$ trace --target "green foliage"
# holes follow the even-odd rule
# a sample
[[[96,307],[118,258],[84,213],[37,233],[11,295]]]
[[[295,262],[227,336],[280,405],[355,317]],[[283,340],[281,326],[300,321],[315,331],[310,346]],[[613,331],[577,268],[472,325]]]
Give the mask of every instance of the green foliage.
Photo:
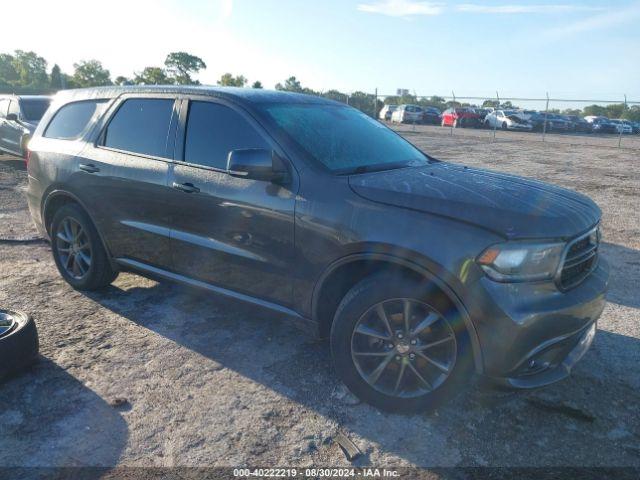
[[[597,105],[591,105],[584,108],[583,114],[586,116],[605,116],[609,118],[616,119],[620,118],[632,121],[640,122],[640,105],[634,105],[630,107],[624,103],[620,103],[618,104],[609,104],[605,106]]]
[[[336,101],[344,103],[348,103],[349,101],[349,96],[346,94],[334,89],[328,91],[323,93],[322,96],[323,97]]]
[[[0,54],[0,85],[19,87],[23,87],[32,89],[45,88],[49,88],[49,77],[47,73],[47,63],[45,59],[37,55],[35,52],[29,51],[16,50],[13,55],[5,54]]]
[[[52,68],[50,76],[50,87],[55,90],[63,89],[63,80],[61,70],[59,66],[56,63]]]
[[[73,78],[74,84],[80,87],[88,87],[112,85],[110,77],[110,72],[102,66],[101,62],[97,60],[89,60],[87,61],[81,61],[78,63],[74,63],[74,73]]]
[[[173,83],[181,85],[197,85],[201,83],[196,80],[192,79],[191,75],[199,73],[203,69],[207,68],[205,63],[201,58],[186,52],[172,52],[166,57],[165,62],[166,71],[169,77],[173,79]]]
[[[0,54],[0,85],[7,86],[15,85],[18,82],[19,78],[18,74],[14,66],[14,58],[11,54]]]
[[[133,85],[135,84],[134,80],[131,79],[124,76],[117,76],[114,81],[114,84],[120,86]]]
[[[295,76],[292,76],[287,79],[283,85],[279,83],[275,86],[276,90],[295,92],[302,93],[304,90],[301,85],[300,80],[299,82]]]
[[[166,74],[165,70],[159,67],[146,67],[143,71],[135,74],[134,82],[135,84],[150,85],[162,85],[173,84],[173,79]]]
[[[261,82],[260,81],[256,81],[252,84],[252,88],[257,89],[263,89],[263,86]]]
[[[248,80],[244,76],[240,75],[235,77],[230,73],[225,73],[220,79],[217,83],[221,86],[236,87],[244,87]]]

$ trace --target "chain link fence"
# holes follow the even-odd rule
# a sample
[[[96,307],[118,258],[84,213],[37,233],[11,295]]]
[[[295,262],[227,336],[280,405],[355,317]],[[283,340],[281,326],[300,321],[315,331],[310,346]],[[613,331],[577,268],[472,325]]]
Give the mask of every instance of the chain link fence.
[[[444,127],[437,124],[426,125],[418,121],[402,124],[385,120],[399,131],[418,131],[427,135],[447,135],[454,139],[464,137],[490,142],[519,141],[532,141],[636,149],[640,149],[640,101],[629,100],[625,95],[618,99],[577,99],[552,97],[548,94],[538,98],[501,96],[499,92],[491,96],[460,96],[453,92],[449,95],[418,95],[407,90],[399,90],[396,94],[370,93],[356,92],[352,94],[322,95],[353,106],[378,119],[380,111],[386,104],[399,105],[403,104],[437,108],[441,112],[458,107],[469,107],[480,111],[481,120],[479,125],[472,128],[455,128],[451,125]],[[537,119],[531,132],[513,131],[508,128],[501,128],[497,122],[483,123],[485,113],[492,110],[515,111],[525,117],[533,117]],[[588,121],[599,116],[598,128],[593,123],[585,121],[586,116]],[[606,129],[600,123],[607,123]]]

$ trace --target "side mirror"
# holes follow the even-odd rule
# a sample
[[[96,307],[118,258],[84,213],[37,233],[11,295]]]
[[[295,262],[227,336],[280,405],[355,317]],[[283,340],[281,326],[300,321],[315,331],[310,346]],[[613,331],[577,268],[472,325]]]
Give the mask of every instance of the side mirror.
[[[18,117],[17,114],[13,113],[10,113],[6,115],[6,120],[9,121],[18,121]]]
[[[283,160],[272,150],[266,149],[238,149],[230,152],[228,157],[227,170],[228,174],[235,177],[253,180],[266,181],[277,183],[284,183],[288,177],[288,172]]]

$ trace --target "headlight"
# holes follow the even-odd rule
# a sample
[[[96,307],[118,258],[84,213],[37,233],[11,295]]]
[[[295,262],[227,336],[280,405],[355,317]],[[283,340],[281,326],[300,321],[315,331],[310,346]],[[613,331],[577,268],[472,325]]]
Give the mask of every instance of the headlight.
[[[507,242],[489,247],[478,257],[477,262],[491,279],[501,282],[516,282],[546,280],[553,278],[557,271],[561,260],[565,245],[564,243]]]

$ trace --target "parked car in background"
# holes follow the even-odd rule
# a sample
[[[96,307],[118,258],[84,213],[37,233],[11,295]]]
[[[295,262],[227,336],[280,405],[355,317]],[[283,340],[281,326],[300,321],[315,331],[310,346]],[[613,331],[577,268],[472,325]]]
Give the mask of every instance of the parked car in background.
[[[406,123],[417,124],[422,123],[423,119],[423,110],[420,106],[414,105],[404,104],[399,106],[392,114],[391,121],[397,123]]]
[[[432,125],[439,125],[441,121],[441,114],[440,110],[434,107],[428,106],[423,108],[423,118],[422,123]]]
[[[10,153],[18,156],[25,157],[27,150],[27,144],[30,138],[33,134],[40,120],[50,105],[51,98],[47,96],[5,95],[0,95],[0,152]]]
[[[488,114],[492,112],[493,111],[487,108],[476,108],[474,109],[478,117],[478,121],[479,119],[480,124],[484,124],[485,119]]]
[[[583,118],[577,115],[567,115],[563,117],[571,123],[571,131],[579,133],[592,133],[593,129],[593,125]]]
[[[631,122],[632,128],[634,134],[639,134],[640,132],[640,122]]]
[[[472,107],[458,107],[456,108],[449,108],[442,113],[441,125],[443,126],[469,128],[476,128],[480,126],[479,116]]]
[[[380,111],[379,115],[379,119],[381,120],[390,121],[392,116],[392,113],[399,107],[396,105],[388,104],[390,105],[384,105]]]
[[[108,287],[123,270],[175,282],[268,309],[329,339],[334,369],[349,389],[361,399],[385,410],[409,412],[432,409],[472,382],[474,372],[505,388],[532,389],[564,379],[589,348],[596,334],[596,323],[604,308],[609,274],[606,259],[599,256],[601,211],[593,201],[582,194],[542,182],[435,160],[377,121],[349,106],[319,97],[257,89],[172,86],[79,89],[59,93],[31,140],[27,202],[38,231],[51,241],[52,256],[63,280],[80,291]],[[237,329],[251,328],[239,317]]]
[[[484,121],[484,125],[489,128],[498,128],[506,130],[531,131],[533,128],[530,122],[526,120],[515,110],[497,110],[488,114],[487,114]]]
[[[607,133],[611,134],[618,133],[617,126],[613,123],[606,117],[602,116],[586,116],[585,119],[587,121],[592,125],[592,129],[593,133]]]
[[[609,122],[614,125],[616,129],[616,133],[628,134],[632,134],[633,132],[631,124],[621,119],[613,119]]]
[[[557,114],[547,113],[546,116],[546,132],[568,132],[572,130],[572,123],[568,120]],[[543,119],[545,118],[545,114],[543,114]]]

